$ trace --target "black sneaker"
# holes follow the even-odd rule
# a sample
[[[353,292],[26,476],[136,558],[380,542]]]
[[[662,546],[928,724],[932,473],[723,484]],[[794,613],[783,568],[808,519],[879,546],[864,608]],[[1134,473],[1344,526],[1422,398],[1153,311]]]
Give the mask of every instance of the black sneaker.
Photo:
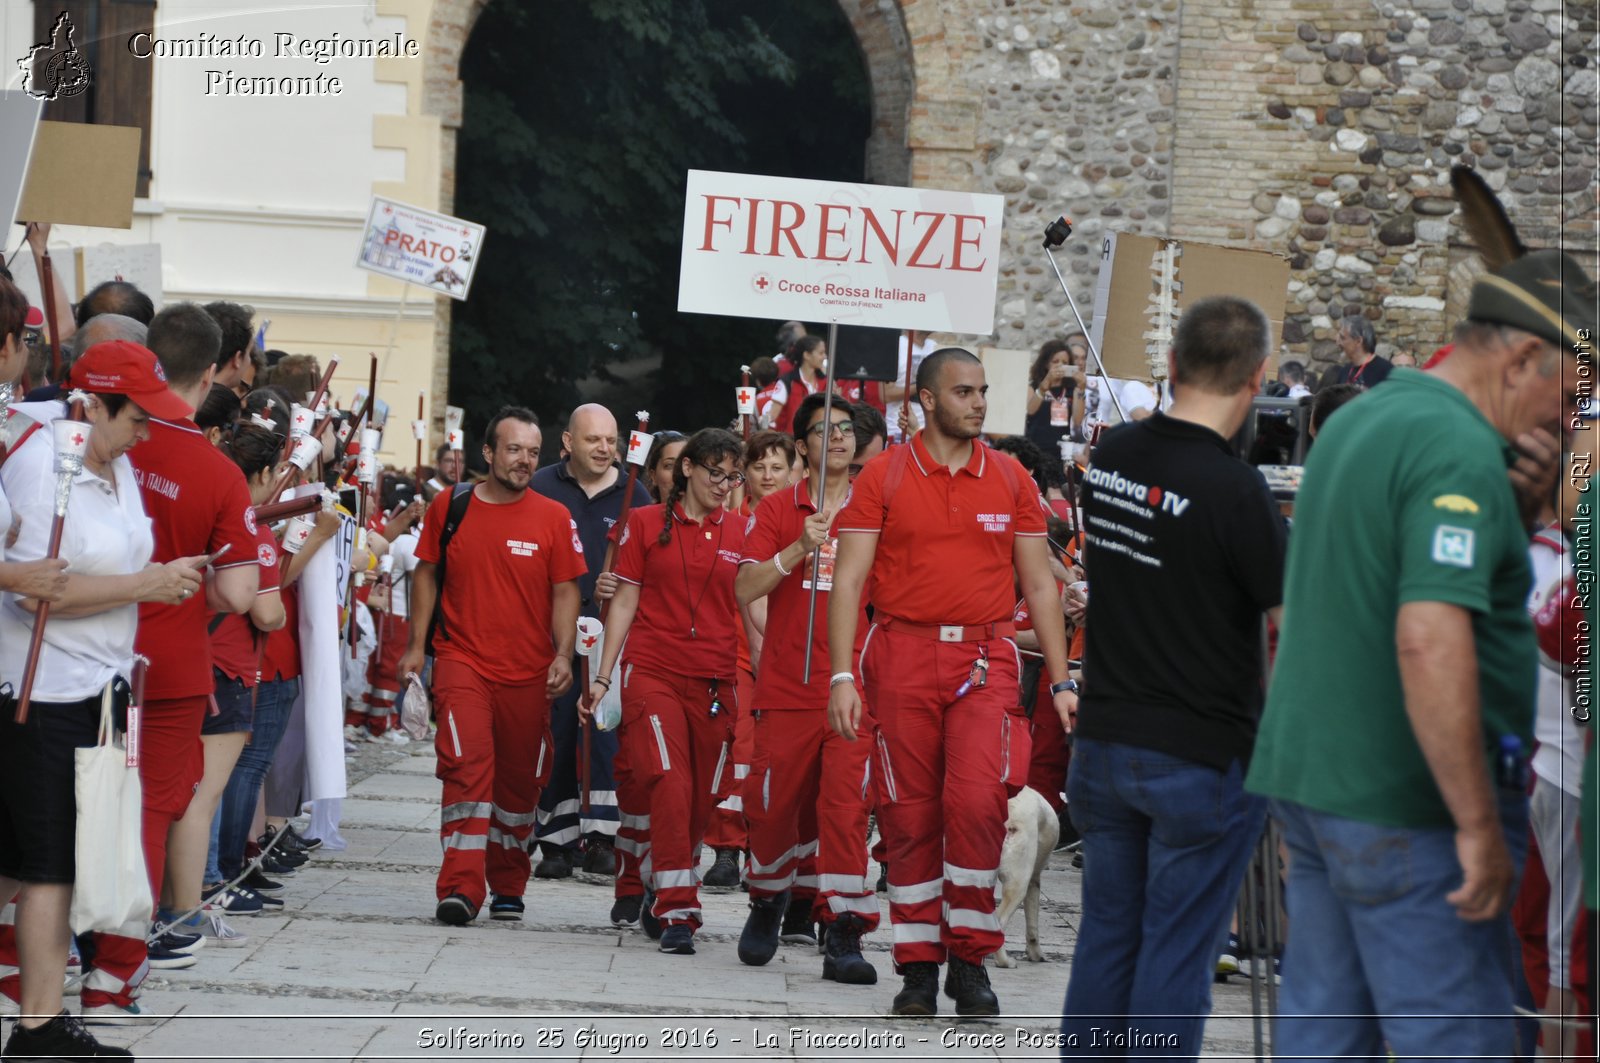
[[[692,927],[686,924],[673,924],[664,928],[661,934],[658,948],[661,953],[692,955],[696,952],[693,941],[694,932]]]
[[[778,949],[780,930],[789,901],[788,890],[766,897],[753,897],[749,903],[750,912],[740,937],[737,950],[739,959],[747,965],[762,966],[771,960]]]
[[[306,861],[307,857],[273,851],[275,852],[263,856],[260,863],[260,869],[269,875],[288,876],[295,874]]]
[[[158,938],[155,944],[162,948],[175,953],[194,954],[205,946],[205,940],[202,934],[174,927],[169,929]]]
[[[663,932],[660,922],[653,913],[653,907],[655,900],[655,894],[647,888],[641,900],[640,919],[641,928],[650,940],[659,940]]]
[[[972,964],[951,955],[949,959],[943,992],[955,1001],[957,1014],[963,1016],[999,1016],[1000,1010],[997,998],[990,986],[986,970],[982,963]]]
[[[43,1025],[29,1030],[17,1021],[0,1057],[5,1060],[18,1062],[39,1059],[62,1059],[77,1060],[99,1058],[134,1058],[130,1050],[102,1044],[90,1034],[79,1019],[64,1011]]]
[[[240,885],[259,894],[274,894],[281,893],[285,888],[283,884],[267,877],[261,868],[257,867],[252,869],[242,881]]]
[[[1081,835],[1072,822],[1069,813],[1068,806],[1064,805],[1058,813],[1058,841],[1053,851],[1072,851],[1081,844]]]
[[[523,898],[519,896],[500,895],[496,894],[492,898],[489,910],[491,919],[502,921],[520,921],[524,915],[525,909]]]
[[[542,847],[544,855],[533,871],[534,877],[538,879],[562,879],[570,877],[573,872],[572,856],[574,851],[562,848]]]
[[[150,968],[160,970],[173,970],[186,969],[196,965],[198,959],[192,954],[177,952],[164,948],[157,942],[147,944],[147,961]]]
[[[806,898],[796,903],[791,903],[784,916],[780,936],[783,943],[816,947],[817,941],[815,926],[812,920],[811,898]]]
[[[453,926],[463,926],[471,922],[477,915],[477,908],[464,897],[458,894],[451,894],[439,902],[436,908],[436,918],[439,922]]]
[[[625,895],[616,897],[610,913],[610,920],[613,926],[622,927],[631,926],[639,922],[643,897],[639,895]]]
[[[822,978],[844,984],[873,985],[877,983],[877,970],[861,953],[862,924],[853,914],[840,915],[826,930]]]
[[[702,878],[701,885],[706,889],[732,890],[739,885],[741,878],[738,858],[740,854],[738,849],[718,848],[715,852],[715,861]]]
[[[299,834],[292,825],[287,825],[284,829],[287,841],[295,843],[306,852],[310,852],[322,847],[323,841],[319,838],[307,838]]]
[[[938,985],[939,981],[939,965],[931,962],[915,962],[902,965],[903,988],[894,998],[890,1014],[898,1016],[932,1016],[937,1014]]]
[[[283,910],[284,902],[282,898],[257,892],[250,888],[241,885],[233,888],[232,892],[240,894],[248,898],[253,898],[261,903],[263,912],[270,914],[279,913]]]
[[[581,870],[587,874],[605,877],[614,877],[617,870],[617,862],[612,839],[606,835],[596,833],[588,835],[584,849]]]

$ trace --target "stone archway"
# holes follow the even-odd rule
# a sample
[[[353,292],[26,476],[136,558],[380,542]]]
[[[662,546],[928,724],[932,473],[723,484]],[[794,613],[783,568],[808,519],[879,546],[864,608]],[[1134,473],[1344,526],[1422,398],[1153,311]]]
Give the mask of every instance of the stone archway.
[[[976,189],[982,169],[979,135],[980,100],[959,78],[962,57],[979,50],[970,33],[951,29],[964,23],[956,15],[964,0],[837,0],[853,31],[867,70],[872,94],[872,124],[866,150],[866,180],[875,183]],[[459,77],[460,60],[475,23],[490,0],[432,0],[425,34],[420,112],[438,120],[439,210],[449,213],[454,207],[458,132],[463,120],[463,85]],[[436,300],[433,376],[435,394],[447,395],[451,307],[449,299]]]

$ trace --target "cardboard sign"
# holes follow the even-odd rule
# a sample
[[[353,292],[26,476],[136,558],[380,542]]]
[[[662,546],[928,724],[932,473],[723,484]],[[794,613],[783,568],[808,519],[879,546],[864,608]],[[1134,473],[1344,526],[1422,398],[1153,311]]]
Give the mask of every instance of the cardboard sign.
[[[1159,271],[1152,266],[1169,241],[1126,233],[1107,232],[1102,239],[1100,267],[1091,332],[1109,377],[1145,381],[1152,380],[1148,339],[1154,298],[1158,293]],[[1191,242],[1178,242],[1175,302],[1181,316],[1182,308],[1208,296],[1229,295],[1245,298],[1258,305],[1269,318],[1274,349],[1281,335],[1287,300],[1288,262],[1277,254]]]
[[[63,122],[40,121],[22,195],[15,214],[17,220],[127,229],[131,228],[142,132],[139,128]]]
[[[466,300],[485,230],[482,225],[375,196],[369,210],[362,247],[356,263],[359,268],[422,286],[460,300]]]
[[[42,108],[44,102],[18,90],[0,91],[0,143],[7,144],[7,150],[0,154],[0,210],[7,221],[18,218],[16,210],[22,194]]]
[[[155,305],[160,306],[164,303],[161,247],[157,244],[117,245],[106,243],[95,246],[79,248],[77,256],[77,273],[79,290],[86,292],[103,281],[122,280],[133,284],[152,299]]]
[[[992,333],[1001,248],[1003,196],[985,194],[818,181],[690,170],[686,198],[678,307],[680,311],[780,320],[792,319],[976,334]]]
[[[997,435],[1023,435],[1026,430],[1029,371],[1036,354],[1032,351],[985,347],[980,349],[979,356],[984,368],[988,405],[983,428],[986,433]]]

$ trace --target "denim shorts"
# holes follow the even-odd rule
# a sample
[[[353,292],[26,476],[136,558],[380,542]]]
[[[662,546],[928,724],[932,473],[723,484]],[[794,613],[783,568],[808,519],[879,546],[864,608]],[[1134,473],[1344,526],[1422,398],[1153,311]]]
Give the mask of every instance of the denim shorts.
[[[255,688],[245,686],[241,680],[225,676],[220,672],[214,670],[215,689],[214,698],[217,714],[213,716],[209,708],[202,722],[201,735],[216,735],[252,732],[253,726]]]

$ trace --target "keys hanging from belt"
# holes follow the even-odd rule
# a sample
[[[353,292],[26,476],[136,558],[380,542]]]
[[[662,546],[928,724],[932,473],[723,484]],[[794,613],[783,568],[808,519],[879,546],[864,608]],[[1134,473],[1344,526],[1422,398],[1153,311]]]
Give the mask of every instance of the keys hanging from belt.
[[[955,694],[956,699],[962,698],[975,688],[980,689],[986,686],[989,666],[987,647],[980,647],[978,658],[973,662],[967,678],[958,688]]]
[[[719,684],[714,681],[710,686],[708,690],[711,696],[711,700],[708,710],[708,714],[711,719],[716,719],[724,709],[719,697]]]

